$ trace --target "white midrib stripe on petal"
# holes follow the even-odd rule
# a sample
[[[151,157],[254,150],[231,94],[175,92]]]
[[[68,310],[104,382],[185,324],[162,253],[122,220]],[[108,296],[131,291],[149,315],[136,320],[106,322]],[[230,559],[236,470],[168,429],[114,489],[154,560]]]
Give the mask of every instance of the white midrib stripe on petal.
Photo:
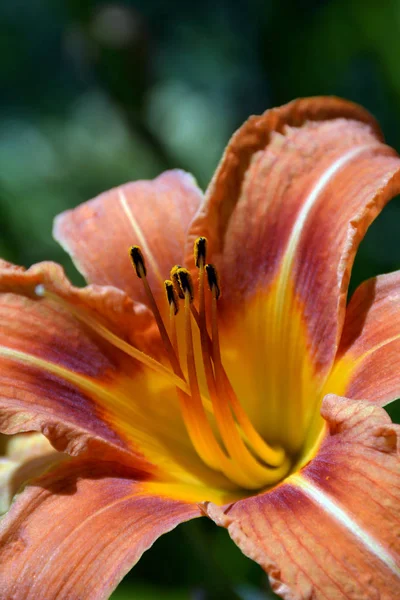
[[[293,226],[283,259],[278,290],[278,310],[283,310],[287,285],[296,251],[302,231],[309,215],[313,207],[316,203],[320,194],[328,184],[341,169],[342,167],[367,150],[378,147],[380,144],[376,143],[366,144],[353,148],[337,159],[325,170],[316,183],[309,194]]]
[[[157,262],[148,245],[143,231],[139,225],[132,212],[127,202],[126,196],[120,188],[118,191],[118,195],[121,206],[128,219],[129,222],[138,240],[138,245],[140,245],[145,257],[146,261],[151,264],[152,269],[154,273],[161,282],[165,281],[162,276]],[[162,225],[160,222],[160,227]]]
[[[287,481],[287,483],[292,483],[298,487],[331,517],[343,526],[372,554],[377,558],[396,576],[400,579],[400,568],[390,553],[386,550],[384,546],[364,529],[335,501],[315,484],[305,477],[301,475],[292,475]]]

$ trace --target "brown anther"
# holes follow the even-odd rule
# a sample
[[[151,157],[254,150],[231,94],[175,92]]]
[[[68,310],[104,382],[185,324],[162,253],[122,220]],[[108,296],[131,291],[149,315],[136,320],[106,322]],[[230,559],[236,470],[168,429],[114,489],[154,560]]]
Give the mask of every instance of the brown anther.
[[[140,246],[132,246],[129,250],[130,257],[133,265],[135,269],[136,273],[139,278],[142,278],[142,276],[146,276],[147,272],[144,258]]]
[[[190,302],[192,302],[194,298],[193,285],[191,275],[187,269],[181,267],[177,270],[176,274],[179,282],[180,288],[185,298],[187,293],[189,294]]]
[[[218,272],[217,271],[214,265],[210,264],[205,265],[209,288],[213,293],[215,289],[215,295],[217,299],[220,297],[220,293],[221,293],[220,289]]]
[[[206,261],[207,245],[207,238],[203,237],[200,237],[195,240],[194,245],[194,254],[195,264],[198,269],[203,265],[204,266]]]
[[[178,295],[180,299],[184,299],[184,294],[181,288],[180,282],[177,274],[178,270],[182,268],[181,265],[176,265],[171,269],[170,274],[170,279],[171,279],[174,286],[175,290]]]
[[[174,312],[175,316],[178,313],[179,309],[179,300],[172,281],[170,280],[165,280],[164,283],[165,288],[169,305],[174,307]]]

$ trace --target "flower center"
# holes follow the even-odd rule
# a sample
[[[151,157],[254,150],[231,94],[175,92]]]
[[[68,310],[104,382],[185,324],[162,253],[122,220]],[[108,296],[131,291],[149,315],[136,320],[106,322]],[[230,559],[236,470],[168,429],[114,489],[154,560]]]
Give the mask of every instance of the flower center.
[[[269,445],[256,430],[237,397],[224,368],[221,355],[218,324],[218,300],[221,293],[217,270],[212,264],[206,264],[207,238],[201,237],[195,241],[194,249],[195,261],[199,274],[198,295],[196,308],[193,282],[188,270],[179,266],[172,268],[170,279],[164,282],[169,308],[169,325],[165,325],[147,279],[145,261],[139,246],[131,247],[130,254],[137,276],[141,279],[163,343],[172,370],[176,377],[186,382],[186,386],[177,386],[176,390],[184,423],[195,450],[204,463],[214,470],[223,473],[229,480],[242,488],[253,490],[276,484],[287,474],[291,466],[291,461],[282,448]],[[186,356],[186,364],[181,365],[177,332],[176,317],[180,307],[180,299],[183,303]],[[198,373],[199,365],[204,371],[209,399],[203,397],[200,388]],[[202,356],[196,356],[193,340],[193,325],[199,329]],[[206,404],[211,402],[213,420],[209,420]],[[210,294],[210,311],[206,311],[206,294]]]

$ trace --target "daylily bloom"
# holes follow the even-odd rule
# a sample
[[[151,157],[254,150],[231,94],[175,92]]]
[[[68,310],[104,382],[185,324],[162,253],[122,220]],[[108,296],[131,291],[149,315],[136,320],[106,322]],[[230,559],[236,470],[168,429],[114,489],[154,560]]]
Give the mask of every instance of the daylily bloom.
[[[0,588],[4,598],[25,599],[107,598],[124,575],[159,536],[185,521],[205,514],[228,530],[235,543],[268,573],[273,590],[285,599],[395,599],[400,589],[400,473],[397,449],[399,431],[382,407],[400,396],[400,272],[375,278],[360,286],[346,307],[349,278],[356,249],[370,223],[389,200],[400,191],[400,158],[384,143],[377,123],[362,107],[334,98],[301,99],[248,120],[233,136],[204,198],[190,175],[172,170],[153,180],[125,184],[57,217],[54,232],[90,284],[82,290],[71,286],[58,265],[44,262],[26,270],[3,262],[0,273],[0,429],[7,434],[34,431],[43,433],[55,449],[72,456],[25,485],[0,524]]]

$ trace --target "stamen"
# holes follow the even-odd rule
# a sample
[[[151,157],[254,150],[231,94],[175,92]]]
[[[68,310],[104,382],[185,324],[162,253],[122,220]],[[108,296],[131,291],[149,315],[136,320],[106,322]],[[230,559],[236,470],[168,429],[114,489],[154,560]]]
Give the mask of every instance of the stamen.
[[[254,427],[247,414],[240,403],[227,376],[223,366],[221,371],[226,392],[228,396],[230,404],[237,420],[242,430],[244,438],[248,444],[252,447],[253,451],[260,457],[262,461],[269,465],[276,467],[280,466],[285,461],[285,452],[282,448],[269,446]]]
[[[189,350],[188,359],[189,384],[192,398],[177,388],[177,392],[184,421],[193,444],[198,454],[209,467],[220,471],[221,465],[227,460],[215,438],[205,413],[197,380],[194,360],[193,345],[191,337],[190,319],[189,321],[190,337],[187,335]],[[184,377],[178,360],[177,343],[175,350],[169,337],[146,277],[146,270],[143,256],[138,246],[133,246],[130,250],[131,259],[138,275],[143,282],[145,290],[173,369],[176,374]],[[190,316],[189,307],[193,297],[193,288],[190,276],[186,269],[178,268],[175,273],[185,299],[185,312]]]
[[[191,392],[191,398],[192,404],[190,408],[195,415],[198,429],[200,435],[197,441],[196,450],[204,461],[215,469],[220,470],[230,479],[238,484],[249,488],[255,489],[259,487],[259,482],[255,483],[239,465],[234,465],[232,461],[227,458],[215,438],[210,424],[206,417],[201,399],[200,390],[196,371],[193,342],[191,323],[191,315],[190,308],[193,298],[193,287],[190,274],[186,269],[181,268],[177,270],[177,275],[180,285],[185,297],[185,325],[187,357],[187,367]]]
[[[193,287],[190,275],[186,269],[178,268],[176,274],[181,289],[185,299],[186,329],[187,335],[189,384],[191,393],[191,397],[184,393],[177,387],[177,392],[183,418],[192,442],[198,454],[209,467],[215,470],[220,470],[232,481],[243,487],[248,487],[252,485],[246,474],[241,472],[229,460],[223,452],[215,438],[209,422],[206,416],[197,379],[194,357],[193,342],[190,321],[190,304],[193,299]],[[132,247],[131,252],[132,261],[135,267],[137,262],[139,274],[142,280],[162,337],[164,342],[168,341],[171,348],[171,358],[175,357],[177,365],[177,371],[171,359],[171,365],[177,374],[183,374],[177,357],[179,357],[175,333],[175,349],[170,341],[160,314],[146,277],[143,255],[134,249],[138,247]],[[170,305],[170,314],[172,317],[172,305]]]
[[[218,470],[219,464],[216,448],[221,451],[214,437],[205,413],[199,390],[196,399],[197,411],[193,409],[192,403],[193,399],[178,388],[176,388],[183,418],[193,445],[201,458],[209,467]],[[173,330],[175,349],[170,339],[147,280],[143,255],[138,247],[134,246],[130,251],[132,261],[142,281],[153,313],[156,321],[173,370],[176,374],[184,379],[184,376],[179,361],[179,356],[176,337],[176,329]],[[187,295],[192,298],[193,290],[192,286],[190,291],[190,278],[180,272],[185,270],[178,267],[177,274],[180,285],[185,285],[188,290]],[[189,385],[191,394],[193,397],[193,381],[191,381],[189,372]],[[209,431],[206,429],[208,424]],[[199,414],[201,421],[199,423]]]
[[[201,317],[194,306],[192,306],[192,313],[199,328],[205,330],[203,344],[207,346],[207,352],[213,356],[213,361],[217,360],[219,366],[219,370],[225,387],[225,392],[228,396],[233,411],[246,441],[252,448],[255,452],[265,463],[276,467],[281,465],[285,458],[285,452],[282,448],[269,446],[254,427],[239,401],[231,384],[222,363],[219,347],[218,334],[216,340],[211,340],[206,328],[201,323]],[[218,272],[213,265],[209,264],[205,266],[210,290],[215,290],[216,299],[218,300],[221,294]],[[202,303],[201,296],[202,282],[201,267],[200,273],[199,296],[200,294],[199,307]],[[216,346],[218,354],[214,359],[214,345]],[[217,334],[218,330],[216,326]]]
[[[192,442],[197,452],[204,462],[213,469],[218,470],[218,462],[212,453],[207,452],[207,443],[203,441],[204,433],[199,425],[197,415],[193,409],[192,397],[182,393],[177,387],[177,392],[181,407],[183,418]],[[170,307],[170,329],[172,342],[176,356],[179,356],[179,350],[177,340],[175,315],[178,313],[175,309],[175,303],[178,304],[174,287],[171,281],[167,280],[165,286]],[[202,413],[203,409],[202,399],[200,395],[200,400],[196,397],[198,408],[198,412]],[[190,380],[190,375],[189,373],[190,391],[193,397],[193,380]],[[175,271],[179,271],[180,267]]]
[[[177,270],[177,276],[183,293],[185,298],[185,329],[186,341],[187,367],[192,404],[192,411],[196,413],[199,427],[202,431],[203,437],[209,438],[204,448],[202,443],[200,450],[201,455],[205,455],[207,464],[213,463],[214,468],[218,468],[218,461],[215,461],[215,454],[209,452],[208,443],[212,440],[212,445],[216,445],[216,441],[204,413],[200,394],[200,390],[196,371],[190,315],[190,307],[193,297],[193,288],[191,284],[190,276],[189,272],[182,268]],[[218,445],[217,453],[221,451]]]
[[[143,254],[138,246],[132,246],[130,249],[130,254],[132,262],[138,276],[143,283],[144,289],[148,299],[149,304],[154,316],[168,357],[173,371],[180,377],[184,378],[183,373],[163,321],[154,297],[148,282],[146,275],[146,268]]]
[[[216,268],[211,264],[206,264],[205,267],[206,272],[208,280],[209,287],[212,293],[215,294],[217,300],[219,299],[220,295],[219,277]]]
[[[225,387],[225,390],[228,395],[231,406],[234,413],[242,430],[244,439],[251,445],[253,449],[265,463],[275,466],[279,466],[284,459],[285,453],[282,448],[269,446],[254,427],[245,411],[239,401],[226,373],[223,365],[221,361],[221,371]],[[191,308],[192,314],[199,329],[201,328],[201,321],[199,313],[192,303]],[[207,350],[209,355],[213,356],[213,343],[206,329],[205,337],[207,338]]]
[[[184,294],[181,288],[177,274],[178,270],[182,268],[181,265],[176,265],[171,269],[170,274],[170,279],[172,280],[175,290],[178,295],[180,299],[184,300]]]
[[[200,331],[203,364],[208,388],[214,409],[215,411],[216,398],[217,396],[213,370],[211,362],[212,346],[208,335],[206,323],[205,298],[204,287],[204,280],[207,245],[207,240],[203,236],[195,240],[194,247],[194,253],[195,263],[199,271],[199,311],[198,313],[193,305],[191,305],[192,311]]]
[[[290,464],[283,453],[275,464],[277,468],[261,465],[245,445],[234,420],[226,393],[225,384],[226,375],[223,370],[219,347],[219,339],[216,316],[213,311],[212,325],[213,329],[212,333],[214,361],[215,381],[212,381],[209,390],[217,423],[226,447],[233,460],[252,477],[254,481],[261,487],[275,482],[288,471]],[[206,332],[206,325],[204,291],[204,268],[201,260],[200,265],[199,294],[199,313],[203,359],[208,383],[212,376],[211,364],[208,351],[208,342]],[[208,280],[213,296],[213,308],[220,294],[220,287],[218,283],[218,275],[216,269],[211,265],[206,265],[206,269]]]
[[[173,307],[174,315],[178,314],[179,308],[179,303],[177,295],[173,284],[171,280],[165,280],[164,284],[166,291],[168,304]]]
[[[179,286],[182,292],[185,299],[187,294],[189,295],[190,303],[193,302],[194,296],[193,285],[191,277],[189,271],[186,269],[181,267],[177,269],[176,274],[177,281],[179,282]]]
[[[179,350],[177,336],[176,326],[175,315],[173,307],[171,304],[170,309],[170,331],[171,339],[176,355],[179,356]]]
[[[196,399],[196,403],[198,407],[198,411],[193,411],[192,400],[194,400],[177,388],[177,393],[180,404],[182,415],[192,442],[197,452],[204,462],[211,468],[218,470],[219,464],[215,446],[221,451],[214,437],[205,413],[199,390]],[[146,271],[143,256],[139,247],[135,246],[131,248],[130,253],[135,269],[137,263],[137,270],[142,281],[153,313],[156,321],[173,370],[176,374],[184,379],[183,373],[179,363],[177,343],[175,339],[175,349],[167,333],[165,326],[146,277]],[[193,288],[190,281],[190,276],[180,273],[183,269],[177,269],[177,274],[180,285],[187,287],[189,298],[193,297]],[[193,395],[193,382],[191,382],[189,372],[189,385],[192,397]],[[198,422],[199,414],[201,419],[202,424]],[[206,425],[208,425],[209,431],[207,430]],[[214,449],[212,444],[214,440]]]
[[[169,279],[164,282],[167,296],[167,300],[169,304],[170,309],[169,314],[170,334],[172,345],[174,349],[175,353],[179,361],[179,351],[177,337],[176,324],[176,320],[175,318],[179,310],[179,301],[173,283]]]
[[[195,240],[194,245],[194,254],[195,264],[197,268],[200,268],[202,264],[204,266],[206,262],[207,243],[207,239],[204,237],[200,237]]]
[[[226,374],[223,368],[220,349],[218,325],[218,314],[217,304],[220,293],[220,289],[218,283],[218,275],[215,268],[211,265],[206,265],[206,269],[210,286],[212,293],[212,339],[214,367],[216,371],[216,379],[219,374],[227,385],[228,392],[231,400],[233,400],[233,404],[236,416],[240,424],[246,432],[252,445],[262,449],[262,455],[268,464],[280,466],[285,457],[285,452],[280,448],[271,448],[259,435],[253,427],[249,419],[240,404],[237,398]]]
[[[145,264],[144,258],[141,250],[139,246],[132,246],[130,249],[130,253],[131,259],[136,271],[137,276],[140,278],[147,276],[147,270]]]

